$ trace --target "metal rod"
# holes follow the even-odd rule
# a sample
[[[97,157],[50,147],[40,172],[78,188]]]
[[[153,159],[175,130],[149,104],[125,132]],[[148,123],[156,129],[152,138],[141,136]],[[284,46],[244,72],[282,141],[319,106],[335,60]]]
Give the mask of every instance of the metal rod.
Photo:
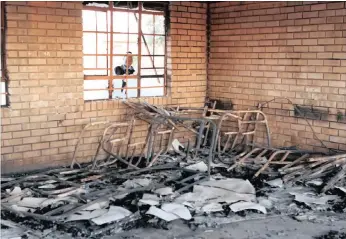
[[[87,129],[90,127],[97,125],[103,124],[107,124],[110,122],[108,121],[104,121],[100,122],[95,122],[87,124],[83,129],[80,134],[76,145],[74,153],[72,159],[71,165],[71,169],[73,169],[73,167],[76,163],[80,166],[77,161],[76,158],[76,157],[79,147],[82,137]]]
[[[139,2],[139,10],[138,31],[138,54],[139,56],[137,62],[138,67],[137,82],[137,88],[138,86],[137,92],[137,96],[140,97],[141,97],[141,92],[140,88],[141,84],[141,72],[142,66],[141,68],[142,50],[142,45],[141,47],[142,39],[142,33],[141,29],[142,25],[142,2]],[[134,13],[134,14],[136,18],[136,13]]]

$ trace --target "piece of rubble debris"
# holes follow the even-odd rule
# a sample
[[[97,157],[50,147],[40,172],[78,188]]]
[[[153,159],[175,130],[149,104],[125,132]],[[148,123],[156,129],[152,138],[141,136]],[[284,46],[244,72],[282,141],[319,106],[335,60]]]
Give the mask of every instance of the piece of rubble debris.
[[[175,203],[166,203],[161,206],[161,209],[167,212],[168,212],[172,213],[185,220],[189,220],[191,219],[191,215],[190,212],[184,205]]]
[[[290,193],[290,194],[295,196],[294,200],[300,202],[304,203],[307,205],[316,204],[320,205],[324,205],[327,204],[328,201],[334,201],[339,199],[340,198],[336,195],[332,195],[318,196],[310,194],[292,193]]]
[[[128,210],[124,208],[116,206],[110,206],[109,210],[106,213],[92,219],[92,221],[98,225],[101,225],[115,221],[118,221],[122,219],[131,215],[132,213]]]
[[[168,222],[173,220],[180,219],[178,218],[180,217],[175,214],[168,212],[165,211],[154,206],[151,206],[147,212],[145,213],[148,214],[153,215]]]
[[[109,205],[109,200],[105,200],[98,202],[91,205],[83,209],[85,211],[90,211],[103,209],[108,207]]]
[[[224,210],[221,204],[219,203],[210,203],[205,205],[200,209],[202,213],[203,212],[207,212],[205,213],[215,212],[219,212]]]
[[[321,186],[323,184],[323,180],[321,179],[314,179],[316,180],[311,180],[306,182],[307,185]]]
[[[249,181],[240,179],[233,179],[216,180],[206,181],[194,186],[193,188],[193,192],[186,193],[178,197],[174,201],[177,203],[183,203],[187,202],[191,203],[195,207],[202,207],[207,204],[212,203],[219,203],[223,202],[228,203],[233,203],[239,201],[255,201],[256,197],[254,188]]]
[[[152,181],[150,179],[144,178],[138,178],[134,179],[128,180],[123,183],[123,185],[125,188],[130,189],[140,187],[145,187],[149,185]]]
[[[166,187],[162,188],[159,188],[154,191],[155,193],[160,195],[163,196],[169,195],[173,194],[173,189],[170,187]]]
[[[281,178],[279,178],[269,181],[264,182],[272,187],[277,187],[282,188],[283,186],[283,182]]]
[[[317,217],[317,215],[311,214],[313,215],[309,214],[305,214],[307,213],[303,214],[295,215],[294,218],[295,219],[299,221],[308,221],[315,220]]]
[[[70,221],[89,220],[98,217],[99,217],[107,213],[109,211],[106,209],[95,209],[97,210],[89,211],[81,211],[71,215],[66,219],[67,222]]]
[[[21,198],[23,199],[16,204],[19,206],[24,207],[35,208],[39,208],[43,202],[47,200],[47,198],[43,198],[29,197],[23,197],[25,198]]]
[[[26,232],[19,228],[9,228],[7,229],[1,229],[1,234],[0,234],[2,239],[22,239]]]
[[[190,165],[185,167],[185,169],[194,170],[200,172],[207,172],[208,170],[208,166],[202,161],[200,162],[199,162],[195,164]]]
[[[346,193],[346,187],[335,186],[336,189],[338,189],[343,192]]]
[[[147,193],[143,194],[143,198],[138,201],[143,204],[147,204],[153,206],[159,205],[160,204],[159,200],[160,201],[159,197],[156,196],[158,195],[152,194],[145,194]]]
[[[259,204],[251,202],[238,202],[230,205],[230,209],[234,212],[237,212],[250,209],[259,211],[263,213],[263,214],[267,214],[266,208],[263,206]]]
[[[21,188],[16,186],[17,187],[14,187],[12,191],[10,189],[6,189],[6,192],[10,195],[16,195],[21,194],[22,191]]]
[[[185,147],[180,143],[178,139],[174,139],[172,142],[170,149],[170,151],[173,151],[181,155],[185,155],[184,154],[180,149],[180,148],[185,149]]]
[[[273,201],[270,200],[266,198],[262,197],[258,197],[257,199],[259,204],[266,208],[266,209],[270,209],[273,208]]]

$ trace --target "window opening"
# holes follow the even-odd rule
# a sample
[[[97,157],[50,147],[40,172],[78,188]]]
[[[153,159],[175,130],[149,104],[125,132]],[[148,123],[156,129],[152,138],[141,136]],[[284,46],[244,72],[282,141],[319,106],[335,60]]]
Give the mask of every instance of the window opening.
[[[84,75],[84,100],[110,99],[139,97],[160,96],[166,95],[166,42],[165,19],[166,3],[162,2],[148,4],[140,2],[108,2],[108,7],[104,2],[98,3],[88,2],[84,2],[83,17],[83,53]]]

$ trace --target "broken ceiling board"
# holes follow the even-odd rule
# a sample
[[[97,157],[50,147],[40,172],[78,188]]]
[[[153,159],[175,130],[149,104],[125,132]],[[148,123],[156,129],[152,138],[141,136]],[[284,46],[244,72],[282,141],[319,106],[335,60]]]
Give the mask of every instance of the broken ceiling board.
[[[101,225],[112,222],[121,220],[122,219],[131,215],[133,213],[128,210],[122,207],[116,206],[110,206],[110,207],[107,213],[104,214],[99,217],[93,218],[92,220],[95,224],[100,225]]]
[[[149,205],[154,206],[158,205],[160,204],[160,200],[158,196],[154,194],[145,194],[147,193],[143,194],[142,200],[141,198],[139,201],[140,203]]]
[[[109,211],[106,209],[96,209],[98,210],[90,211],[81,211],[71,215],[66,219],[67,222],[70,221],[89,220],[104,215]]]
[[[217,212],[222,211],[224,210],[221,204],[219,203],[210,203],[205,205],[201,208],[202,213],[203,212],[209,213],[212,212]]]
[[[175,203],[166,203],[161,206],[161,209],[167,212],[172,213],[185,220],[189,220],[192,218],[190,212],[184,205]]]
[[[157,217],[162,219],[168,222],[171,221],[178,219],[180,217],[172,213],[168,212],[165,211],[154,206],[151,206],[147,212],[146,213]]]
[[[227,179],[206,181],[194,186],[193,188],[193,192],[183,194],[176,198],[174,202],[179,203],[184,203],[189,202],[195,207],[202,207],[209,203],[219,203],[223,202],[228,203],[232,203],[240,201],[256,201],[255,190],[251,183],[247,180],[232,178],[231,179]]]
[[[230,209],[234,212],[238,212],[240,211],[252,209],[250,210],[256,210],[261,212],[265,214],[267,213],[266,208],[263,206],[259,204],[251,202],[238,202],[231,205],[230,204]]]
[[[219,188],[239,193],[254,194],[255,194],[255,189],[251,183],[247,180],[240,179],[236,178],[227,178],[229,179],[214,180],[206,181],[199,184],[199,185],[212,187]]]

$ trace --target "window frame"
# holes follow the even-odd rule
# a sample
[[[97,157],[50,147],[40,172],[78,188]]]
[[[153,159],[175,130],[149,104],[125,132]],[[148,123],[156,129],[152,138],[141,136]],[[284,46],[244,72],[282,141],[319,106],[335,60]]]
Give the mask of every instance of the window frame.
[[[5,2],[1,0],[0,4],[1,12],[1,83],[4,82],[5,86],[5,92],[2,91],[2,86],[0,94],[2,99],[2,95],[5,95],[5,105],[1,100],[1,107],[7,107],[9,106],[9,102],[8,83],[8,77],[7,70],[6,65],[7,67],[6,60],[6,28],[7,30],[6,23],[6,19]]]
[[[128,83],[124,89],[126,94],[125,99],[129,99],[128,94],[128,90],[137,89],[137,96],[130,98],[153,97],[163,97],[167,95],[167,36],[168,30],[166,25],[167,19],[168,8],[166,8],[162,11],[152,11],[143,9],[143,2],[139,1],[137,9],[127,8],[118,8],[113,5],[113,1],[108,3],[108,7],[90,6],[83,5],[83,10],[89,10],[97,12],[106,12],[106,31],[98,31],[97,26],[97,19],[96,22],[96,31],[92,31],[84,30],[84,23],[83,26],[83,37],[85,33],[95,33],[96,39],[96,54],[85,54],[83,50],[83,61],[85,56],[96,56],[96,68],[85,68],[83,63],[83,70],[107,70],[107,75],[84,75],[84,81],[89,80],[108,80],[108,87],[100,89],[87,89],[83,88],[83,94],[84,96],[86,91],[108,91],[108,98],[104,98],[88,100],[84,101],[109,100],[113,100],[118,98],[113,98],[113,92],[116,90],[121,90],[121,88],[113,87],[113,80],[125,80],[127,83],[129,79],[137,79],[137,87],[128,87]],[[138,27],[137,33],[125,32],[118,32],[114,31],[113,24],[114,12],[126,12],[135,14]],[[121,56],[125,56],[130,55],[137,56],[137,75],[122,75],[116,76],[114,70],[113,57]],[[128,49],[130,44],[129,35],[137,35],[138,52],[135,54],[119,54],[114,52],[113,43],[114,45],[114,34],[123,34],[128,36],[127,45]],[[155,23],[155,16],[164,16],[164,32],[161,34],[156,34],[154,29],[152,34],[143,33],[142,28],[142,14],[147,14],[152,15]],[[107,34],[107,54],[98,54],[98,34]],[[164,36],[164,55],[155,55],[155,36]],[[146,78],[152,78],[163,79],[162,86],[151,86],[141,87],[141,81]],[[141,89],[153,89],[155,88],[163,88],[163,95],[157,96],[141,96]],[[107,68],[97,68],[98,56],[107,56]],[[154,41],[153,52],[151,53],[145,39],[146,34],[153,36]],[[152,68],[141,68],[141,61],[142,57],[149,57],[152,65]],[[163,67],[155,67],[154,61],[154,57],[164,57],[164,63]],[[142,75],[140,71],[145,69],[150,69],[154,71],[156,75]],[[143,55],[142,46],[143,42],[147,49],[148,55]],[[158,69],[163,70],[163,74],[157,74]]]

